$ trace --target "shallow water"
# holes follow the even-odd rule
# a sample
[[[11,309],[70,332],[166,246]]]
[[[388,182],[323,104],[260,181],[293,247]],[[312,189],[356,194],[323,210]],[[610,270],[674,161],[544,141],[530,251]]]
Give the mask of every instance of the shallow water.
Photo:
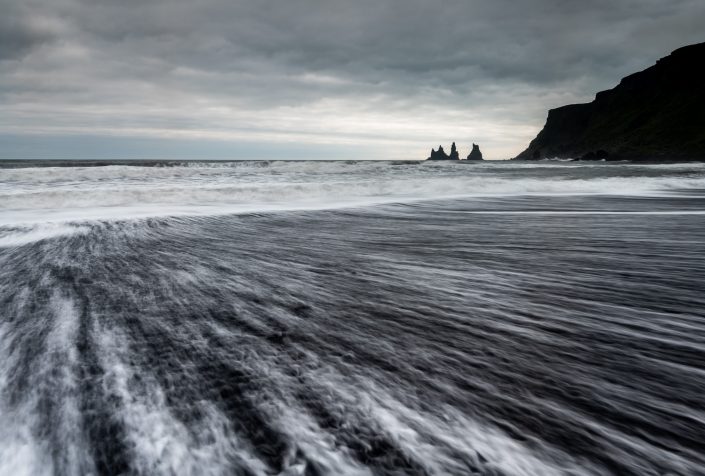
[[[290,163],[195,164],[164,167],[125,166],[0,169],[0,474],[273,474],[698,475],[705,466],[705,168],[701,165]]]

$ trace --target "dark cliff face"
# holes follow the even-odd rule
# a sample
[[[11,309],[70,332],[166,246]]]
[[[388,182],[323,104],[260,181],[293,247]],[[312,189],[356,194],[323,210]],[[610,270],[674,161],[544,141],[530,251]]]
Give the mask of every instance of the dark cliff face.
[[[546,125],[525,151],[518,155],[517,159],[568,158],[622,160],[705,160],[705,42],[678,49],[646,70],[627,76],[613,89],[598,93],[591,103],[570,105],[550,110]]]

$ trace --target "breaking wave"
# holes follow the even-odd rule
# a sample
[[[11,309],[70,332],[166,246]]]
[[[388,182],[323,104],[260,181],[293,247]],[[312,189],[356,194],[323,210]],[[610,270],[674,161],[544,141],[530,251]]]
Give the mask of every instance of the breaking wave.
[[[123,165],[96,167],[51,167],[0,169],[0,207],[2,224],[105,219],[116,219],[176,215],[205,215],[285,210],[324,209],[401,202],[467,197],[496,197],[516,195],[588,194],[637,195],[665,194],[685,190],[705,190],[705,168],[701,165],[639,166],[552,164],[439,164],[404,162],[229,162],[225,163],[194,163],[160,167],[129,166]]]

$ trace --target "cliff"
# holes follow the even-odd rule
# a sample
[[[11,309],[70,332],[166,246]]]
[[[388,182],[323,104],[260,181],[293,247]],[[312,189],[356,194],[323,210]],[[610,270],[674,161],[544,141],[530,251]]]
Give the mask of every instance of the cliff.
[[[550,110],[544,128],[522,153],[515,159],[571,158],[621,160],[705,160],[705,42],[678,49],[646,70],[627,76],[613,89],[598,93],[591,103],[569,105]]]

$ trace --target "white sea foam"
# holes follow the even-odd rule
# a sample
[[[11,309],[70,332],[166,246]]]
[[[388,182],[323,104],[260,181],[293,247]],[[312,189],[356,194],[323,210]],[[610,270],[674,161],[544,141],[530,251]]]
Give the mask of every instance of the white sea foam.
[[[227,420],[212,403],[206,402],[197,403],[202,420],[187,426],[173,415],[167,404],[165,395],[158,383],[142,368],[137,379],[130,364],[125,339],[117,331],[106,328],[96,329],[102,350],[100,360],[105,372],[104,384],[107,392],[120,402],[119,414],[125,427],[134,452],[133,470],[136,474],[155,475],[181,474],[186,475],[224,475],[233,473],[232,461],[236,461],[240,468],[245,467],[257,474],[266,474],[266,466],[253,456],[251,451],[233,432]]]
[[[0,476],[41,476],[54,474],[51,462],[37,445],[28,427],[7,417],[2,417],[0,421],[1,426],[0,433]]]
[[[46,223],[36,224],[20,228],[0,228],[0,248],[19,246],[38,241],[51,238],[85,232],[88,228],[77,226],[71,226],[58,223],[51,223]]]
[[[80,391],[80,383],[77,375],[79,363],[78,351],[76,343],[80,317],[74,301],[56,291],[50,298],[51,307],[54,311],[54,325],[46,340],[46,355],[41,360],[41,369],[36,377],[40,385],[47,385],[52,388],[45,391],[57,399],[56,424],[64,442],[64,452],[59,458],[62,472],[69,474],[90,474],[95,471],[81,430]]]
[[[4,324],[0,323],[0,476],[19,476],[50,475],[54,473],[52,461],[48,456],[45,448],[32,434],[33,415],[23,406],[19,408],[13,408],[6,400],[6,392],[9,375],[17,364],[17,354],[9,349],[12,338],[9,334],[9,326]]]
[[[0,225],[8,225],[89,220],[105,220],[174,215],[210,215],[270,211],[351,207],[388,203],[466,197],[495,197],[525,195],[560,195],[603,194],[644,196],[674,193],[681,190],[705,190],[705,167],[701,164],[645,166],[641,165],[602,165],[489,163],[477,164],[395,163],[384,162],[310,162],[196,163],[170,167],[118,166],[94,167],[58,167],[6,169],[0,171]],[[34,230],[29,233],[0,235],[0,246],[10,246],[66,232],[66,228]]]

